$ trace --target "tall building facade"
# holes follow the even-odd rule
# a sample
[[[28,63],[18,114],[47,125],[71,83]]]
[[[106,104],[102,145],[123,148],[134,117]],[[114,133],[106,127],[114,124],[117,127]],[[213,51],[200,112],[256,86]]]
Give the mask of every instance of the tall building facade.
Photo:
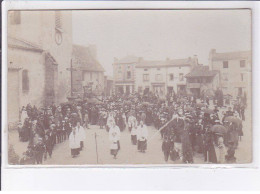
[[[209,65],[212,70],[217,70],[219,73],[219,77],[220,81],[219,86],[222,90],[224,94],[228,94],[233,96],[244,95],[245,92],[247,95],[251,95],[251,83],[252,85],[251,76],[252,72],[251,63],[252,65],[251,56],[251,51],[230,52],[222,53],[217,53],[215,49],[210,50],[209,59]]]
[[[114,76],[114,91],[117,93],[133,93],[135,90],[135,68],[140,59],[139,57],[132,56],[128,56],[121,59],[114,58],[113,68]]]
[[[70,65],[72,50],[72,16],[71,11],[9,11],[8,14],[8,70],[8,119],[10,122],[19,120],[19,109],[29,103],[32,105],[41,106],[49,105],[65,101],[70,92],[70,73],[67,69]]]
[[[195,56],[191,58],[191,57],[183,59],[167,59],[164,61],[154,61],[140,60],[136,67],[136,82],[135,86],[136,86],[135,90],[139,92],[148,92],[150,91],[155,93],[162,97],[169,93],[181,94],[186,92],[186,80],[185,75],[189,73],[193,67],[198,65],[198,60],[196,56]]]

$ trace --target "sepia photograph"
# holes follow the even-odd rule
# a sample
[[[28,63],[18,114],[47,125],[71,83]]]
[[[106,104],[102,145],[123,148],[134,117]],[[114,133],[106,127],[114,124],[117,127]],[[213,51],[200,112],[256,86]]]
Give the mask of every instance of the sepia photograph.
[[[212,164],[216,165],[227,164],[248,164],[253,162],[252,95],[252,79],[251,10],[247,9],[155,10],[89,10],[9,10],[7,16],[7,108],[8,131],[7,129],[8,165],[33,165],[37,166],[48,165],[166,165],[175,165]]]

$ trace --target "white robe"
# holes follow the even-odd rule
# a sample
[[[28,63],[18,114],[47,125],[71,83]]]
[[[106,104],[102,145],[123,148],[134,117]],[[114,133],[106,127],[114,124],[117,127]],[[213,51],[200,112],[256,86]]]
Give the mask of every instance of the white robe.
[[[28,118],[27,111],[23,110],[21,114],[21,121],[22,125],[23,125],[26,118]]]
[[[137,135],[137,129],[138,131],[137,127],[133,126],[131,131],[131,135]]]
[[[148,130],[146,125],[142,125],[144,126],[142,128],[140,124],[137,129],[137,140],[142,141],[143,141],[147,140],[148,136]]]
[[[131,115],[130,117],[129,115],[128,122],[128,127],[134,127],[134,122],[135,124],[136,118],[135,117]]]
[[[109,140],[112,141],[119,141],[120,139],[120,130],[118,126],[114,126],[116,127],[111,127],[109,131]]]
[[[76,132],[74,135],[72,131],[69,137],[69,146],[71,149],[75,149],[80,148],[80,141],[79,136]]]
[[[76,132],[79,137],[79,139],[80,141],[84,141],[86,137],[86,134],[84,129],[81,125],[80,127],[76,127]]]
[[[115,121],[114,117],[110,115],[109,114],[107,121],[107,125],[110,129],[112,127],[112,123],[116,122]]]

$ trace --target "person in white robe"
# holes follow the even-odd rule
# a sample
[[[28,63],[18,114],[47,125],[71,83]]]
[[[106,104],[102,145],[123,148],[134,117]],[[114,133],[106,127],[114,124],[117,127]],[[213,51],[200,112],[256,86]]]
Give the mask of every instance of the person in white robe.
[[[128,128],[131,133],[131,131],[134,125],[134,123],[136,119],[136,118],[131,114],[128,119]]]
[[[116,126],[115,122],[113,122],[111,127],[109,131],[109,139],[111,144],[110,145],[110,152],[112,156],[113,154],[114,158],[115,160],[117,155],[117,154],[120,149],[120,141],[119,143],[120,137],[120,130],[118,126]]]
[[[148,134],[148,130],[146,124],[145,126],[143,122],[141,119],[140,124],[137,129],[137,137],[138,143],[137,141],[138,146],[137,147],[138,151],[142,152],[143,154],[147,148],[147,142]]]
[[[77,134],[75,126],[74,128],[73,126],[72,131],[69,137],[69,146],[71,150],[71,154],[73,158],[77,156],[78,154],[79,156],[80,140],[79,135]]]
[[[131,125],[132,126],[131,133],[131,141],[133,145],[136,145],[137,143],[137,132],[138,128],[137,130],[138,127],[136,118]],[[134,116],[133,118],[135,118]]]
[[[216,152],[217,156],[217,159],[218,163],[222,164],[226,162],[225,161],[226,149],[224,144],[224,140],[222,136],[218,137],[218,143],[216,151],[217,153]]]
[[[115,121],[113,112],[110,112],[107,119],[107,131],[109,131],[109,130],[112,126],[112,125]]]
[[[25,108],[23,106],[21,113],[21,119],[20,119],[23,126],[24,124],[24,122],[26,118],[29,118],[27,114],[27,112]]]
[[[84,129],[81,125],[81,122],[79,121],[77,121],[76,132],[78,134],[80,142],[80,151],[83,149],[84,145],[84,141],[86,137],[86,134]]]

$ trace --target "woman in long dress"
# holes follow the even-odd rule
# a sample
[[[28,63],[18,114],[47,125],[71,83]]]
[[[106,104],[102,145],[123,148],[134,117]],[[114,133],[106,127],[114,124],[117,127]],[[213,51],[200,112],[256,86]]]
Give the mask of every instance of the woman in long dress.
[[[76,128],[74,127],[73,126],[72,131],[69,137],[69,144],[71,151],[72,158],[77,157],[75,156],[79,155],[80,141],[79,137],[76,131]]]
[[[189,133],[190,127],[192,127],[190,123],[187,123],[190,121],[185,121],[185,126],[181,136],[182,149],[183,157],[182,159],[184,163],[193,163],[193,154],[192,145],[190,139]]]
[[[207,132],[205,138],[204,151],[205,149],[204,156],[205,162],[216,163],[217,163],[217,158],[215,149],[214,144],[214,137],[212,133],[211,132]]]

